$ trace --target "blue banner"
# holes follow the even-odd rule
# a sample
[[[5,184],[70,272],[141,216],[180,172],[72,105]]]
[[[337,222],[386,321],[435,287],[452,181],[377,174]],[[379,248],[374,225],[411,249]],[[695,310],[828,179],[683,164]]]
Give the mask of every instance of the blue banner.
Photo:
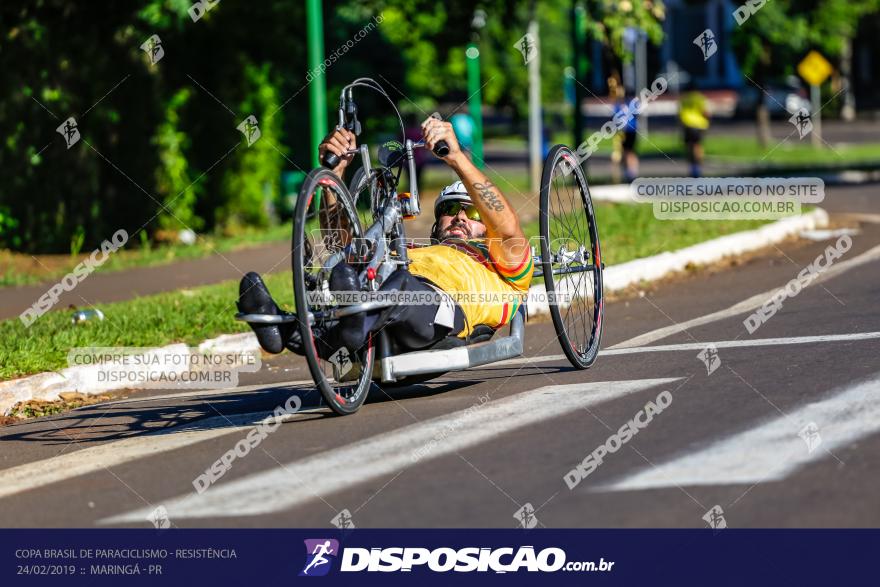
[[[877,584],[876,562],[880,547],[880,530],[548,530],[400,530],[254,529],[76,530],[26,529],[0,531],[0,585],[299,585],[413,585],[487,585],[747,585],[820,585]]]

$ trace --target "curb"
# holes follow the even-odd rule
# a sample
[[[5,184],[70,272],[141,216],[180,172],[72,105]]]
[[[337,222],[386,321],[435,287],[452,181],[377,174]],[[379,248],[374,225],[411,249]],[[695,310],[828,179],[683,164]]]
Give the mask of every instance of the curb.
[[[688,265],[713,263],[727,257],[757,250],[782,241],[794,234],[827,226],[829,219],[827,212],[819,207],[809,213],[782,219],[757,229],[735,233],[677,250],[608,267],[603,274],[603,288],[606,293],[624,289],[640,282],[657,280],[670,274],[684,270]],[[530,316],[549,314],[549,305],[544,284],[529,287],[528,311]],[[557,287],[558,293],[568,293],[574,281],[568,278],[560,281]]]
[[[107,392],[132,387],[123,383],[101,381],[98,374],[104,370],[101,365],[83,365],[63,369],[56,372],[47,372],[0,383],[0,414],[7,414],[16,403],[32,400],[54,401],[60,399],[61,393],[80,393],[86,395],[95,395]],[[198,345],[197,352],[203,354],[242,353],[256,353],[259,358],[260,348],[254,333],[245,333],[230,335],[222,335],[216,338],[206,340]],[[178,357],[184,354],[190,354],[190,348],[182,342],[162,347],[147,349],[139,356],[146,363],[171,355]]]
[[[757,229],[728,235],[672,252],[667,252],[609,267],[603,273],[605,292],[620,290],[643,281],[652,281],[685,269],[688,265],[712,263],[729,256],[756,250],[781,241],[802,231],[825,227],[828,223],[828,214],[820,207],[807,214],[782,219]],[[131,387],[120,383],[100,381],[98,375],[103,370],[99,364],[64,368],[57,372],[48,372],[8,381],[0,382],[0,414],[5,414],[17,403],[30,400],[55,401],[64,393],[98,394]],[[199,353],[219,353],[234,352],[259,354],[261,348],[252,332],[222,336],[202,342],[198,347]],[[530,317],[549,314],[545,287],[541,284],[529,288],[528,310]],[[143,357],[188,353],[186,344],[178,343],[144,351]],[[601,186],[608,189],[604,195],[592,194],[594,199],[616,198],[623,192],[629,202],[629,185],[619,186]],[[572,279],[561,280],[557,288],[561,293],[571,287]]]
[[[618,203],[635,203],[632,194],[632,190],[630,184],[610,184],[606,185],[591,186],[589,189],[590,196],[593,201],[598,201]]]

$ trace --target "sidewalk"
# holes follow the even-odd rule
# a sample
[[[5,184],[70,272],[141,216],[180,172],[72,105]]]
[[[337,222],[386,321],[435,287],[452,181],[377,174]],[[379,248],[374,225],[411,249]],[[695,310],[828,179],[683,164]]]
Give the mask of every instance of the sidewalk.
[[[80,283],[72,292],[63,292],[54,308],[59,309],[72,305],[82,308],[92,304],[121,301],[157,293],[219,282],[232,279],[238,280],[247,271],[266,273],[273,271],[289,271],[291,265],[289,242],[281,242],[224,253],[219,253],[198,259],[176,262],[164,265],[107,272],[103,272],[99,269]],[[59,279],[45,283],[29,286],[0,288],[0,319],[15,318],[34,303],[55,283],[59,283]]]

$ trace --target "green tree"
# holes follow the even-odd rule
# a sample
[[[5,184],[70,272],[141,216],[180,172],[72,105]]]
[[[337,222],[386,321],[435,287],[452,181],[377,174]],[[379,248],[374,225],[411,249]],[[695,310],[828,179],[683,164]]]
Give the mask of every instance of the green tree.
[[[847,84],[851,63],[851,43],[855,36],[859,21],[866,15],[880,9],[880,0],[774,0],[763,5],[760,10],[734,30],[733,40],[736,53],[741,56],[741,66],[743,71],[755,85],[762,89],[775,77],[794,74],[798,63],[810,48],[815,48],[833,61],[837,61]],[[765,104],[760,103],[757,114],[759,139],[764,146],[770,142],[769,117]]]
[[[256,90],[247,94],[237,110],[242,120],[253,115],[257,120],[260,136],[248,147],[247,140],[243,135],[241,145],[231,157],[230,165],[223,175],[222,188],[223,202],[217,210],[216,223],[228,230],[234,230],[241,226],[267,226],[271,218],[271,206],[278,198],[280,187],[280,177],[284,164],[284,149],[281,145],[282,116],[278,112],[280,105],[279,95],[268,65],[260,67],[249,64],[244,67],[244,82]]]
[[[159,216],[160,229],[177,231],[187,227],[199,231],[204,225],[204,220],[195,214],[195,203],[201,191],[201,186],[195,183],[187,153],[191,143],[189,135],[181,129],[181,111],[193,93],[190,88],[182,88],[171,97],[166,107],[163,119],[158,126],[153,141],[158,150],[159,162],[156,172],[156,187],[163,200],[164,206]]]

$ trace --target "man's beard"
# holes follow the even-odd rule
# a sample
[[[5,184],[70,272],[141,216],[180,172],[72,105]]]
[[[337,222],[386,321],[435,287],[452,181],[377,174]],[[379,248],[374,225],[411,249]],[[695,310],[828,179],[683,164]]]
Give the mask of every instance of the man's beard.
[[[474,237],[468,226],[463,224],[452,224],[443,230],[438,230],[437,239],[440,242],[453,238],[463,239],[466,240]],[[460,229],[461,232],[455,231],[451,229]]]

